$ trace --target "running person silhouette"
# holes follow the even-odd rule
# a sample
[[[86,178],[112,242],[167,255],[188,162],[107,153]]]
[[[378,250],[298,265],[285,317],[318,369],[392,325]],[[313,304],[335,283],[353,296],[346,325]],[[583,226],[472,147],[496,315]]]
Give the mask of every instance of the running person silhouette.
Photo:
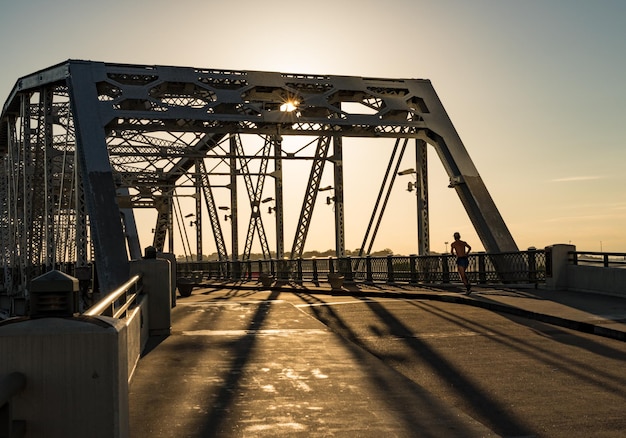
[[[461,279],[466,288],[466,293],[468,296],[471,292],[471,285],[468,279],[465,271],[469,264],[468,256],[471,250],[471,246],[464,241],[460,240],[460,234],[455,231],[454,236],[455,241],[451,245],[451,254],[457,256],[456,262],[458,271]]]

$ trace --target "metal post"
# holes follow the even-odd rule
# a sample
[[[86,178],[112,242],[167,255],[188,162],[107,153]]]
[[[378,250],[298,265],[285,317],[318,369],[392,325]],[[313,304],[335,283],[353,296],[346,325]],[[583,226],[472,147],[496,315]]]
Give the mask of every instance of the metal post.
[[[275,137],[274,146],[275,185],[275,202],[276,224],[276,259],[284,259],[284,225],[283,192],[282,169],[282,137],[280,133]]]
[[[420,139],[416,139],[416,185],[417,207],[417,222],[418,244],[418,254],[422,256],[428,255],[430,251],[429,228],[429,214],[428,191],[427,143]]]
[[[230,204],[231,236],[231,253],[232,260],[237,260],[239,256],[238,249],[238,225],[237,202],[237,167],[236,169],[237,162],[236,158],[237,154],[236,134],[232,134],[230,137],[230,152],[231,156],[229,161],[230,165]]]
[[[386,256],[387,264],[387,273],[388,283],[394,283],[394,275],[393,260],[391,255]]]
[[[335,224],[335,237],[336,255],[338,258],[345,257],[345,236],[344,213],[343,173],[342,137],[336,134],[333,138],[333,158],[334,170]]]
[[[195,167],[195,215],[196,237],[196,243],[197,261],[202,261],[203,246],[202,237],[202,169],[199,163],[200,160],[196,160]]]
[[[417,275],[416,262],[417,264],[417,255],[413,254],[409,256],[410,264],[410,282],[411,284],[415,284],[418,282]]]

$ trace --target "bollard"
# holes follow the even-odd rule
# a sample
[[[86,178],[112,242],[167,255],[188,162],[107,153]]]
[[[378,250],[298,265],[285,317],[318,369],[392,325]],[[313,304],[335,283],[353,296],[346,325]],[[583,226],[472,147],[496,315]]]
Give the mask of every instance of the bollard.
[[[130,263],[130,275],[141,273],[143,274],[143,281],[144,291],[148,296],[148,321],[149,333],[151,336],[168,335],[171,333],[171,287],[172,283],[170,275],[171,271],[170,263],[168,260],[156,258],[156,252],[148,251],[149,247],[146,251],[146,258],[139,260],[132,260]]]

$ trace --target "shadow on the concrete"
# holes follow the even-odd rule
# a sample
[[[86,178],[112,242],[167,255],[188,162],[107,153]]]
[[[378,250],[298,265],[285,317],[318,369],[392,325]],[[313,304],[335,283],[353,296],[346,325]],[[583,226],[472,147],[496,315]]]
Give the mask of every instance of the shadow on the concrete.
[[[343,338],[347,340],[346,347],[355,358],[357,362],[361,362],[365,354],[371,355],[385,362],[390,357],[382,357],[363,343],[357,335],[334,310],[332,306],[320,305],[326,303],[318,297],[305,293],[294,292],[297,296],[310,306],[310,310],[317,319]],[[389,406],[390,400],[383,395],[394,390],[394,384],[381,373],[376,373],[376,368],[371,369],[370,381],[376,383],[381,394],[380,403],[399,413],[407,430],[420,431],[420,419],[416,412],[416,406]],[[412,346],[421,354],[426,353],[434,367],[449,370],[446,374],[456,383],[464,383],[467,388],[466,392],[481,394],[478,389],[463,381],[461,373],[455,371],[443,358],[439,357],[425,345],[418,343]],[[446,415],[440,407],[441,401],[432,394],[413,382],[415,386],[415,393],[423,401],[419,408],[429,407],[428,412],[420,412],[421,416],[442,417]],[[397,334],[406,334],[411,332],[402,327],[398,320],[371,301],[364,301],[385,320],[390,330]],[[505,422],[507,427],[514,426],[516,431],[521,431],[522,435],[531,435],[526,428],[506,416],[497,418],[500,423]],[[450,436],[455,436],[452,431],[457,429],[463,437],[463,426],[455,423],[459,420],[454,418],[446,418],[450,425]],[[496,411],[493,415],[498,415],[503,409],[491,402],[488,407]],[[488,396],[480,396],[488,400]]]

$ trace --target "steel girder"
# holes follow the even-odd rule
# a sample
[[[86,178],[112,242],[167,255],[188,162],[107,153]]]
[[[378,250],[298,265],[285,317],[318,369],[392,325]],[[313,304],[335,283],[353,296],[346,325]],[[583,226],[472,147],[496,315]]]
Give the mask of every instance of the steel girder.
[[[315,155],[312,163],[311,170],[302,207],[297,226],[291,253],[292,258],[300,258],[302,255],[312,216],[315,203],[319,190],[324,168],[330,147],[331,138],[327,136],[318,139]]]
[[[428,187],[428,175],[427,144],[422,140],[416,138],[416,150],[415,154],[416,162],[416,179],[415,188],[417,200],[418,247],[418,255],[428,255],[430,251],[429,212]]]
[[[222,140],[231,134],[255,134],[273,138],[276,212],[277,256],[284,257],[282,187],[282,160],[294,158],[282,152],[282,136],[302,135],[333,138],[333,162],[335,179],[336,245],[338,256],[344,252],[342,137],[416,138],[434,147],[487,252],[516,251],[516,245],[430,82],[419,79],[390,79],[159,66],[127,65],[70,60],[19,79],[3,108],[0,126],[0,152],[5,154],[4,175],[8,198],[3,213],[18,231],[5,232],[3,239],[31,248],[41,247],[37,257],[48,257],[48,251],[58,252],[50,235],[58,235],[53,222],[33,220],[33,215],[49,218],[53,211],[60,211],[50,191],[59,175],[49,169],[58,158],[54,145],[58,127],[64,125],[73,130],[72,123],[60,120],[55,112],[63,106],[70,108],[75,130],[67,139],[77,156],[76,164],[66,159],[67,168],[78,169],[80,178],[72,187],[83,190],[86,209],[82,222],[89,225],[91,233],[80,232],[79,239],[89,238],[80,251],[92,244],[99,270],[107,274],[100,278],[108,288],[124,280],[128,269],[128,257],[125,239],[136,239],[126,236],[120,210],[164,205],[157,222],[155,242],[162,246],[168,231],[172,241],[171,197],[179,187],[191,178],[189,171],[198,160],[221,160],[227,164],[229,151],[221,147]],[[427,250],[427,214],[419,219],[420,251]],[[42,198],[26,196],[24,187],[41,187]],[[30,264],[32,253],[19,252],[22,266]],[[425,176],[419,186],[426,196]],[[207,175],[214,176],[213,167],[209,166]],[[16,262],[5,260],[5,266]]]

